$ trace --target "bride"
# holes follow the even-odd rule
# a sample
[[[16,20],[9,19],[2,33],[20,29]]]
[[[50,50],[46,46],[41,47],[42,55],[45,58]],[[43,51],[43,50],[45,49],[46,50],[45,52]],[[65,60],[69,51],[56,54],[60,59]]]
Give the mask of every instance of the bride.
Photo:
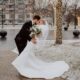
[[[41,32],[42,34],[37,37],[37,34],[31,34],[32,40],[30,42],[28,42],[27,46],[25,48],[21,54],[12,62],[12,64],[17,70],[20,73],[20,75],[24,76],[24,77],[28,77],[28,78],[45,78],[45,79],[51,79],[56,77],[60,77],[65,71],[68,71],[69,68],[68,64],[66,64],[64,61],[56,61],[56,62],[46,62],[46,61],[44,61],[44,60],[40,59],[35,54],[37,53],[40,53],[40,51],[38,52],[38,50],[41,48],[41,45],[44,46],[42,45],[44,43],[44,45],[46,46],[44,42],[44,39],[47,38],[47,36],[48,34],[45,33],[49,29],[47,28],[48,26],[47,23],[43,21],[43,20],[40,22],[39,26],[37,25],[37,27],[39,27],[40,28],[42,32]],[[43,34],[42,32],[45,31]],[[45,29],[45,26],[47,29]],[[37,48],[38,45],[39,47]],[[43,42],[42,39],[43,39]],[[44,36],[42,37],[42,36]],[[43,30],[43,31],[42,30]]]

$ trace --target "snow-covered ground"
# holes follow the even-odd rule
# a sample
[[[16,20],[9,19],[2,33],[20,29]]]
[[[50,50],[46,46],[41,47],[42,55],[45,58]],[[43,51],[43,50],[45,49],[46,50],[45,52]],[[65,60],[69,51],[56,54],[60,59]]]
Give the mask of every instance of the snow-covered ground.
[[[80,41],[76,41],[68,40],[69,41],[63,40],[63,44],[61,45],[54,45],[55,41],[51,40],[47,40],[46,43],[46,47],[44,49],[40,50],[36,53],[35,52],[35,56],[39,57],[38,58],[47,62],[63,61],[65,61],[69,66],[70,68],[67,73],[66,71],[61,77],[65,78],[63,79],[66,80],[80,80]]]
[[[46,43],[50,44],[46,47],[49,49],[44,49],[44,51],[39,53],[35,54],[37,57],[42,59],[43,60],[47,61],[47,62],[62,61],[62,60],[66,62],[70,67],[69,71],[67,72],[63,75],[61,76],[64,78],[66,78],[66,80],[80,80],[80,41],[75,42],[75,41],[72,42],[70,41],[66,43],[67,42],[63,41],[64,43],[61,45],[54,45],[54,42],[53,41],[49,41]]]

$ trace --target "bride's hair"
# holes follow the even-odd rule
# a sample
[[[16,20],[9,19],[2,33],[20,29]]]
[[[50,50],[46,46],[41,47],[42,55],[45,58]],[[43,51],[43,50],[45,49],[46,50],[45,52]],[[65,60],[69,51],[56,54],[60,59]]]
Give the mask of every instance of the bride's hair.
[[[41,24],[45,24],[45,20],[40,20],[39,23]]]

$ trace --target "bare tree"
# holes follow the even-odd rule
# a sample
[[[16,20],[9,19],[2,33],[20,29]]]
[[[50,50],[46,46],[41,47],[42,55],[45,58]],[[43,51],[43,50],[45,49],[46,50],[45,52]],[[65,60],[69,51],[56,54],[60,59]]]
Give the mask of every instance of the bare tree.
[[[64,15],[67,10],[68,6],[68,1],[70,0],[63,0],[63,13]]]
[[[56,7],[56,44],[62,44],[62,0],[57,0]]]
[[[54,12],[54,7],[56,8],[56,30],[57,28],[56,33],[56,44],[62,44],[62,0],[57,0],[57,5],[55,4],[55,0],[35,0],[36,3],[34,4],[36,4],[36,8],[45,8],[49,3],[53,6],[52,7],[53,12]],[[53,16],[53,20],[54,18],[54,13],[53,14],[52,12]],[[43,5],[46,4],[46,6]]]
[[[75,25],[74,29],[76,29],[76,25],[78,25],[77,14],[76,15],[77,11],[79,0],[76,0],[74,4],[73,2],[74,14],[73,12],[74,16],[74,25]]]

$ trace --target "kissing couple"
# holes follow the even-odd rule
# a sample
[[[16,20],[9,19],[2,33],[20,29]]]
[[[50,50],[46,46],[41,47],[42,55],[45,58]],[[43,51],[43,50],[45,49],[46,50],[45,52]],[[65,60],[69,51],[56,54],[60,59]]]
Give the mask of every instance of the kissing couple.
[[[67,63],[64,62],[66,61],[59,61],[51,62],[47,62],[41,58],[37,57],[36,53],[37,54],[42,54],[44,51],[45,49],[46,53],[46,54],[50,54],[46,51],[48,51],[48,48],[44,49],[45,45],[46,47],[45,41],[47,38],[49,31],[49,26],[46,20],[42,19],[41,19],[39,15],[36,15],[34,16],[32,21],[29,21],[25,23],[20,31],[17,35],[15,39],[16,44],[20,55],[12,62],[12,64],[17,70],[20,75],[25,77],[28,78],[37,78],[52,79],[58,77],[60,77],[64,72],[68,71],[69,67]],[[56,54],[52,52],[51,52],[49,53]],[[42,49],[41,50],[41,51],[38,50]],[[50,51],[50,48],[49,49]]]

